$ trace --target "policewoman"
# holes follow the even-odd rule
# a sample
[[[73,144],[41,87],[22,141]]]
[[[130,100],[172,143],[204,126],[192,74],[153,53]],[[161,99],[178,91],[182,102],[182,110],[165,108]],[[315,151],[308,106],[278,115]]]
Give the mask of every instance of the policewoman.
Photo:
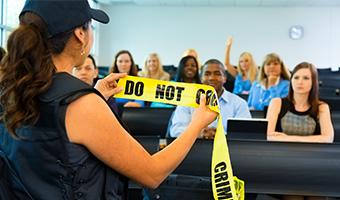
[[[4,169],[9,171],[5,188],[11,190],[8,195],[2,193],[1,199],[124,199],[126,195],[126,176],[148,187],[155,188],[175,169],[184,158],[197,138],[201,130],[215,119],[217,113],[210,111],[205,105],[205,97],[201,98],[200,107],[196,110],[192,121],[182,136],[158,153],[151,155],[134,139],[130,136],[110,109],[106,102],[109,97],[123,90],[121,87],[117,87],[116,80],[125,76],[125,74],[111,74],[96,84],[95,89],[71,75],[73,67],[82,65],[89,53],[93,42],[93,31],[91,27],[91,19],[104,23],[109,23],[109,17],[102,11],[90,8],[87,0],[27,0],[19,17],[20,25],[10,36],[7,43],[8,54],[0,65],[0,101],[1,105],[0,142],[1,161],[7,165]]]

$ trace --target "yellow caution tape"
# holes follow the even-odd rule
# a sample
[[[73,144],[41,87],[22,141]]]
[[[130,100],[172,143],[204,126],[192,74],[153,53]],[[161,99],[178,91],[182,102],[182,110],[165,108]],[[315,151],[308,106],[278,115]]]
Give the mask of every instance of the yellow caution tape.
[[[220,113],[218,106],[218,98],[214,88],[207,85],[172,82],[131,76],[128,76],[119,80],[118,85],[124,88],[123,91],[115,95],[116,98],[122,98],[158,102],[191,107],[198,107],[201,94],[206,94],[206,102],[209,108],[214,111]],[[213,195],[216,200],[225,199],[244,200],[244,182],[233,176],[229,153],[222,121],[219,114],[217,129],[214,140],[211,169],[211,174]]]
[[[239,200],[244,200],[245,198],[244,183],[244,181],[240,179],[238,179],[235,175],[234,177],[234,181],[236,193],[237,195]]]

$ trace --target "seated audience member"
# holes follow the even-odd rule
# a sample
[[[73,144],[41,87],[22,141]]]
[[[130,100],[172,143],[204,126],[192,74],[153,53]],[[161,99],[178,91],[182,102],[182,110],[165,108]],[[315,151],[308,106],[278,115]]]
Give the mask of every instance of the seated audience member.
[[[284,98],[276,98],[272,100],[268,109],[267,118],[269,120],[267,136],[268,140],[273,141],[307,142],[332,143],[334,136],[334,130],[332,125],[329,107],[326,102],[319,101],[318,82],[318,78],[316,68],[311,64],[306,62],[302,62],[295,67],[292,74],[288,97]]]
[[[98,74],[98,69],[96,65],[95,61],[92,55],[88,55],[88,56],[85,60],[85,61],[82,65],[74,67],[72,73],[73,75],[83,81],[92,86],[94,82],[94,79],[97,78]]]
[[[194,57],[189,55],[182,58],[179,63],[175,80],[176,82],[195,83],[201,83],[199,75],[199,67],[197,59]]]
[[[282,98],[288,96],[290,73],[279,56],[275,53],[271,53],[266,56],[262,65],[259,73],[258,80],[253,83],[249,93],[248,101],[248,105],[250,109],[257,110],[264,110],[264,108],[268,106],[272,98],[278,97]]]
[[[127,73],[127,75],[133,76],[137,76],[137,68],[134,62],[132,55],[129,51],[125,50],[120,50],[115,56],[113,65],[110,70],[111,73]],[[112,104],[114,101],[118,107],[120,117],[122,113],[124,108],[125,107],[144,107],[144,101],[139,100],[135,100],[120,98],[113,98],[115,99],[110,98],[108,103]]]
[[[229,92],[224,89],[223,85],[226,81],[226,76],[223,64],[219,61],[215,59],[210,59],[203,65],[201,79],[202,83],[208,85],[212,86],[215,88],[217,95],[219,99],[219,107],[221,112],[222,118],[222,122],[226,131],[227,127],[227,119],[236,117],[241,118],[250,118],[251,116],[246,101],[236,95]],[[170,127],[170,137],[178,137],[184,129],[185,130],[191,120],[194,108],[181,106],[177,106],[174,112]],[[202,130],[200,137],[205,138],[212,138],[214,137],[217,125],[217,120],[216,120],[208,126]]]
[[[94,86],[94,82],[95,80],[98,76],[98,68],[97,68],[95,60],[92,55],[89,54],[85,61],[82,65],[74,67],[72,71],[72,75],[83,81],[88,84],[92,86]],[[117,114],[118,112],[118,108],[113,98],[110,98],[108,102],[112,110],[113,109]]]
[[[252,83],[255,81],[257,73],[257,66],[254,60],[252,55],[248,52],[244,52],[240,55],[237,67],[235,70],[235,68],[230,62],[230,52],[232,44],[232,37],[231,37],[227,39],[227,44],[225,62],[226,69],[235,79],[233,93],[236,94],[248,94],[250,90]]]
[[[163,66],[160,59],[159,55],[156,53],[152,53],[150,54],[149,54],[145,61],[143,70],[138,73],[138,75],[142,77],[155,79],[159,80],[168,81],[170,80],[170,74],[164,71]],[[149,103],[150,107],[173,107],[173,105],[169,104],[162,103],[156,102],[146,102]]]
[[[199,68],[199,72],[201,69],[201,65],[200,61],[199,56],[196,50],[192,48],[188,48],[190,49],[185,50],[182,55],[182,58],[187,56],[191,56],[195,57],[195,58],[197,61]]]
[[[160,80],[169,81],[170,79],[170,75],[166,72],[164,70],[158,54],[156,53],[152,53],[150,54],[149,54],[145,61],[144,67],[143,70],[138,73],[138,75],[142,77],[155,79]]]

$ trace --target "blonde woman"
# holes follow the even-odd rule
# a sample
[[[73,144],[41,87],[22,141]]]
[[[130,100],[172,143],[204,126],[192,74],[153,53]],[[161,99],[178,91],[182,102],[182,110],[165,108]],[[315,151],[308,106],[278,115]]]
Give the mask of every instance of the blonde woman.
[[[137,74],[142,77],[150,78],[160,80],[169,81],[170,79],[170,75],[166,72],[164,70],[158,54],[156,53],[153,53],[149,54],[145,62],[143,70]]]
[[[271,53],[266,56],[259,72],[258,80],[253,83],[249,93],[248,101],[248,105],[251,109],[258,110],[262,110],[269,105],[271,99],[278,97],[283,98],[288,95],[289,85],[290,73],[280,57],[276,53]]]
[[[255,81],[257,73],[257,66],[254,60],[252,55],[248,52],[244,52],[240,55],[237,67],[236,69],[230,62],[230,52],[232,44],[232,37],[228,37],[227,44],[225,62],[226,69],[234,78],[235,76],[235,85],[233,91],[233,93],[238,94],[248,94],[250,90],[252,83]]]
[[[198,54],[196,50],[192,48],[190,48],[186,50],[183,52],[182,58],[188,56],[192,56],[196,58],[198,61]]]

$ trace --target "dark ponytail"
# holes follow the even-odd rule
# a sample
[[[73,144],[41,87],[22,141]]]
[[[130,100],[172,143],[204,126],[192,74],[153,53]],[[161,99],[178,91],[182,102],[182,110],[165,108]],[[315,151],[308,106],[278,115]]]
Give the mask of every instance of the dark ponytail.
[[[52,61],[52,54],[58,54],[63,51],[65,45],[73,33],[73,30],[69,32],[60,34],[51,38],[47,38],[47,32],[46,25],[40,17],[32,13],[28,12],[20,16],[20,25],[9,37],[7,44],[8,53],[2,61],[0,68],[0,102],[2,109],[0,116],[1,119],[10,133],[16,137],[16,129],[24,125],[34,124],[39,117],[38,96],[46,91],[50,86],[52,82],[52,76],[57,71]]]

